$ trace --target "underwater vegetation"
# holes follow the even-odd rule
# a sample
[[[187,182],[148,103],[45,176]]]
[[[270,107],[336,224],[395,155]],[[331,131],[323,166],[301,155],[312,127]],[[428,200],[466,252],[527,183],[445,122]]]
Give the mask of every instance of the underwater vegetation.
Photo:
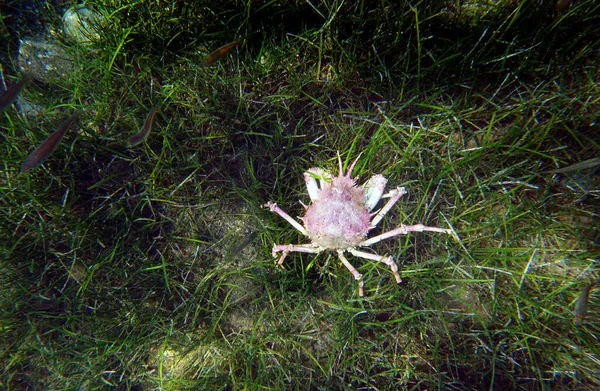
[[[0,102],[1,162],[0,207],[0,390],[117,390],[358,389],[459,389],[579,390],[600,388],[598,293],[600,182],[598,156],[600,6],[594,1],[260,1],[88,1],[82,4],[9,0],[0,5],[2,87]],[[351,185],[329,196],[344,203],[316,202],[341,167],[352,167]],[[284,270],[272,258],[317,238],[322,248],[287,255]],[[363,221],[357,240],[352,222],[328,224],[349,207]],[[421,225],[441,231],[405,235],[403,228]],[[347,267],[342,250],[348,248],[363,258]],[[287,222],[263,205],[285,205]],[[298,215],[312,221],[308,229],[297,220]],[[315,216],[305,214],[316,203]]]

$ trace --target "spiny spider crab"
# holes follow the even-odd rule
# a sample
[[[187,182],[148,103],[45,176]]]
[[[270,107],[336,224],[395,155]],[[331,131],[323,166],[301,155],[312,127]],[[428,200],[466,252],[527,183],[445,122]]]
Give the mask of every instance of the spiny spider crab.
[[[359,283],[359,296],[364,296],[364,282],[361,280],[362,276],[344,255],[345,250],[358,257],[381,262],[389,266],[397,282],[401,282],[397,265],[391,256],[382,256],[357,250],[357,247],[366,247],[385,239],[411,232],[420,232],[427,231],[445,233],[452,233],[450,229],[425,226],[421,224],[415,225],[402,225],[395,229],[367,239],[368,232],[376,226],[399,199],[407,193],[405,187],[397,187],[384,196],[387,179],[382,175],[375,175],[359,188],[356,184],[356,178],[352,178],[351,174],[358,158],[351,165],[346,174],[344,174],[341,158],[338,152],[339,176],[335,177],[324,169],[312,168],[305,172],[304,176],[309,196],[312,202],[309,206],[302,204],[306,210],[305,216],[300,218],[304,226],[292,218],[274,202],[269,201],[265,206],[282,217],[300,232],[311,239],[312,243],[296,245],[274,245],[272,252],[274,257],[278,257],[277,253],[282,252],[276,263],[281,266],[289,252],[319,253],[325,250],[335,250],[341,261]],[[381,198],[389,198],[386,204],[378,211],[371,213]]]

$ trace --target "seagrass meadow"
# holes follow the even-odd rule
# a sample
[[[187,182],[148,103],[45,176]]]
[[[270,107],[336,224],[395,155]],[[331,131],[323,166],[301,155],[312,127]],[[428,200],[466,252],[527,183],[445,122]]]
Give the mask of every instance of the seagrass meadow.
[[[599,248],[600,178],[600,3],[594,0],[564,1],[253,0],[237,1],[90,0],[84,5],[103,16],[86,44],[62,39],[62,12],[71,2],[49,2],[43,11],[71,64],[63,77],[29,83],[19,96],[41,108],[36,115],[24,114],[18,101],[0,112],[0,390],[600,390]],[[309,240],[264,205],[273,200],[295,218],[310,201],[302,174],[313,166],[337,173],[337,152],[346,170],[358,157],[354,172],[361,183],[376,173],[387,177],[389,190],[403,185],[408,191],[370,233],[371,237],[402,225],[420,224],[451,229],[452,235],[422,232],[387,239],[361,251],[394,256],[403,282],[397,284],[387,265],[347,255],[364,279],[364,297],[358,296],[356,281],[332,251],[318,254],[289,253],[281,269],[270,252],[274,244],[305,243]],[[7,84],[15,84],[23,74],[12,57],[16,38],[10,22],[22,3],[9,0],[1,5],[2,65]],[[76,111],[80,115],[48,159],[27,173],[20,172],[21,161]]]

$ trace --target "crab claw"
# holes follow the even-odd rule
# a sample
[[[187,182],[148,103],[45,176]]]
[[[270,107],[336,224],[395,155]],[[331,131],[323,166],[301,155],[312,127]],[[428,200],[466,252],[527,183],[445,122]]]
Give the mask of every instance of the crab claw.
[[[381,198],[385,190],[385,187],[387,183],[387,179],[382,175],[377,174],[370,178],[363,186],[363,191],[365,198],[365,204],[370,212],[374,208]]]
[[[311,201],[315,201],[319,199],[319,195],[322,190],[327,187],[333,178],[332,174],[322,169],[318,168],[312,168],[304,173],[304,178]]]

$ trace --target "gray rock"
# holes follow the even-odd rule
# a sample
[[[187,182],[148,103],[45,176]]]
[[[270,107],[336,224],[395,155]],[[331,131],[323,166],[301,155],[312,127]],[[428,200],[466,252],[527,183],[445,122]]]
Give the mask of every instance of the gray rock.
[[[67,77],[71,71],[73,66],[72,58],[58,45],[41,41],[22,39],[20,41],[18,57],[18,64],[22,71],[33,76],[34,79],[47,83],[54,79],[62,79]]]

